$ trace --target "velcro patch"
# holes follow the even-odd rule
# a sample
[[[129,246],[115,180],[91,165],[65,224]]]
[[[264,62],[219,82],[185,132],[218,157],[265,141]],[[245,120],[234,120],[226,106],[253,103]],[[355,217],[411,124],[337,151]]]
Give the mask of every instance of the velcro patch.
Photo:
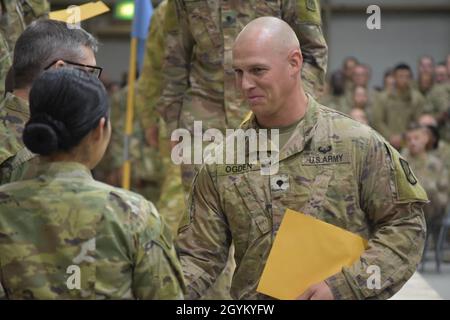
[[[319,2],[316,0],[303,0],[299,1],[295,1],[298,3],[298,16],[301,23],[310,23],[321,24],[321,15]]]
[[[327,165],[342,164],[346,164],[350,163],[350,157],[348,153],[336,152],[331,152],[326,154],[320,153],[307,152],[302,155],[302,165],[306,166],[319,165]]]

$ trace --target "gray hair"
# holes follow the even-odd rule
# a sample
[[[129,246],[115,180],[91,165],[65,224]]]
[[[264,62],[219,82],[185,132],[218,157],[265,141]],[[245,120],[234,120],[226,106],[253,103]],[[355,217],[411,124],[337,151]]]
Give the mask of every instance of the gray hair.
[[[15,88],[25,88],[31,86],[33,82],[47,66],[56,60],[71,60],[75,62],[83,57],[83,47],[90,48],[93,52],[97,52],[98,42],[90,33],[81,28],[71,28],[71,26],[63,22],[51,20],[37,20],[28,26],[18,39],[15,46],[13,63]]]

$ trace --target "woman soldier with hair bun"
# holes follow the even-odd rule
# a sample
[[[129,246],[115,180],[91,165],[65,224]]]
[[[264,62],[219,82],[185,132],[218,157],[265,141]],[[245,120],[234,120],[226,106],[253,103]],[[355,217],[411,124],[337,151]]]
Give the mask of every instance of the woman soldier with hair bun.
[[[169,231],[152,203],[137,194],[95,181],[90,172],[102,158],[110,138],[111,128],[108,119],[109,109],[106,91],[98,78],[83,70],[67,68],[47,70],[35,81],[30,93],[30,119],[23,132],[23,140],[27,148],[37,155],[35,174],[33,178],[0,186],[0,298],[22,299],[183,299],[183,280],[181,270]]]

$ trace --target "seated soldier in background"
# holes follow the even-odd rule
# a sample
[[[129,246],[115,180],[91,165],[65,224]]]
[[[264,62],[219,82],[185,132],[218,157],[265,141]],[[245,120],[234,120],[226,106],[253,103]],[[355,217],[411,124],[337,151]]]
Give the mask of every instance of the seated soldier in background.
[[[408,161],[412,169],[426,191],[430,201],[424,208],[425,218],[427,223],[428,231],[433,237],[436,242],[440,224],[448,202],[449,177],[448,172],[442,161],[427,151],[427,145],[430,139],[429,129],[416,123],[410,125],[406,134],[406,143],[407,149],[402,153]]]
[[[416,121],[423,111],[425,101],[422,95],[412,87],[412,72],[409,66],[405,64],[399,64],[394,68],[395,88],[392,92],[383,92],[379,94],[373,106],[373,127],[380,133],[399,151],[403,144],[402,134],[406,131],[409,123]]]
[[[109,106],[105,89],[98,78],[82,70],[62,68],[45,72],[35,82],[30,93],[30,118],[24,129],[23,140],[28,149],[39,156],[34,178],[0,186],[0,290],[0,298],[17,299],[182,299],[183,278],[169,230],[152,204],[140,195],[95,181],[90,172],[102,158],[110,138]]]
[[[349,116],[353,119],[363,124],[369,125],[368,120],[366,113],[363,109],[356,108],[353,108],[350,112]]]

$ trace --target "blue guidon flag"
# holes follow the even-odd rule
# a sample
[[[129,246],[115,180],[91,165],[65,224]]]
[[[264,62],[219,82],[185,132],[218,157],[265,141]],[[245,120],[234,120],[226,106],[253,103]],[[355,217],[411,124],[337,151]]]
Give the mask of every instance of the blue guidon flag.
[[[146,40],[150,23],[151,17],[153,13],[153,8],[150,0],[135,0],[134,15],[133,23],[131,36],[138,39],[137,58],[138,70],[141,70],[143,62],[145,52],[145,48]]]

